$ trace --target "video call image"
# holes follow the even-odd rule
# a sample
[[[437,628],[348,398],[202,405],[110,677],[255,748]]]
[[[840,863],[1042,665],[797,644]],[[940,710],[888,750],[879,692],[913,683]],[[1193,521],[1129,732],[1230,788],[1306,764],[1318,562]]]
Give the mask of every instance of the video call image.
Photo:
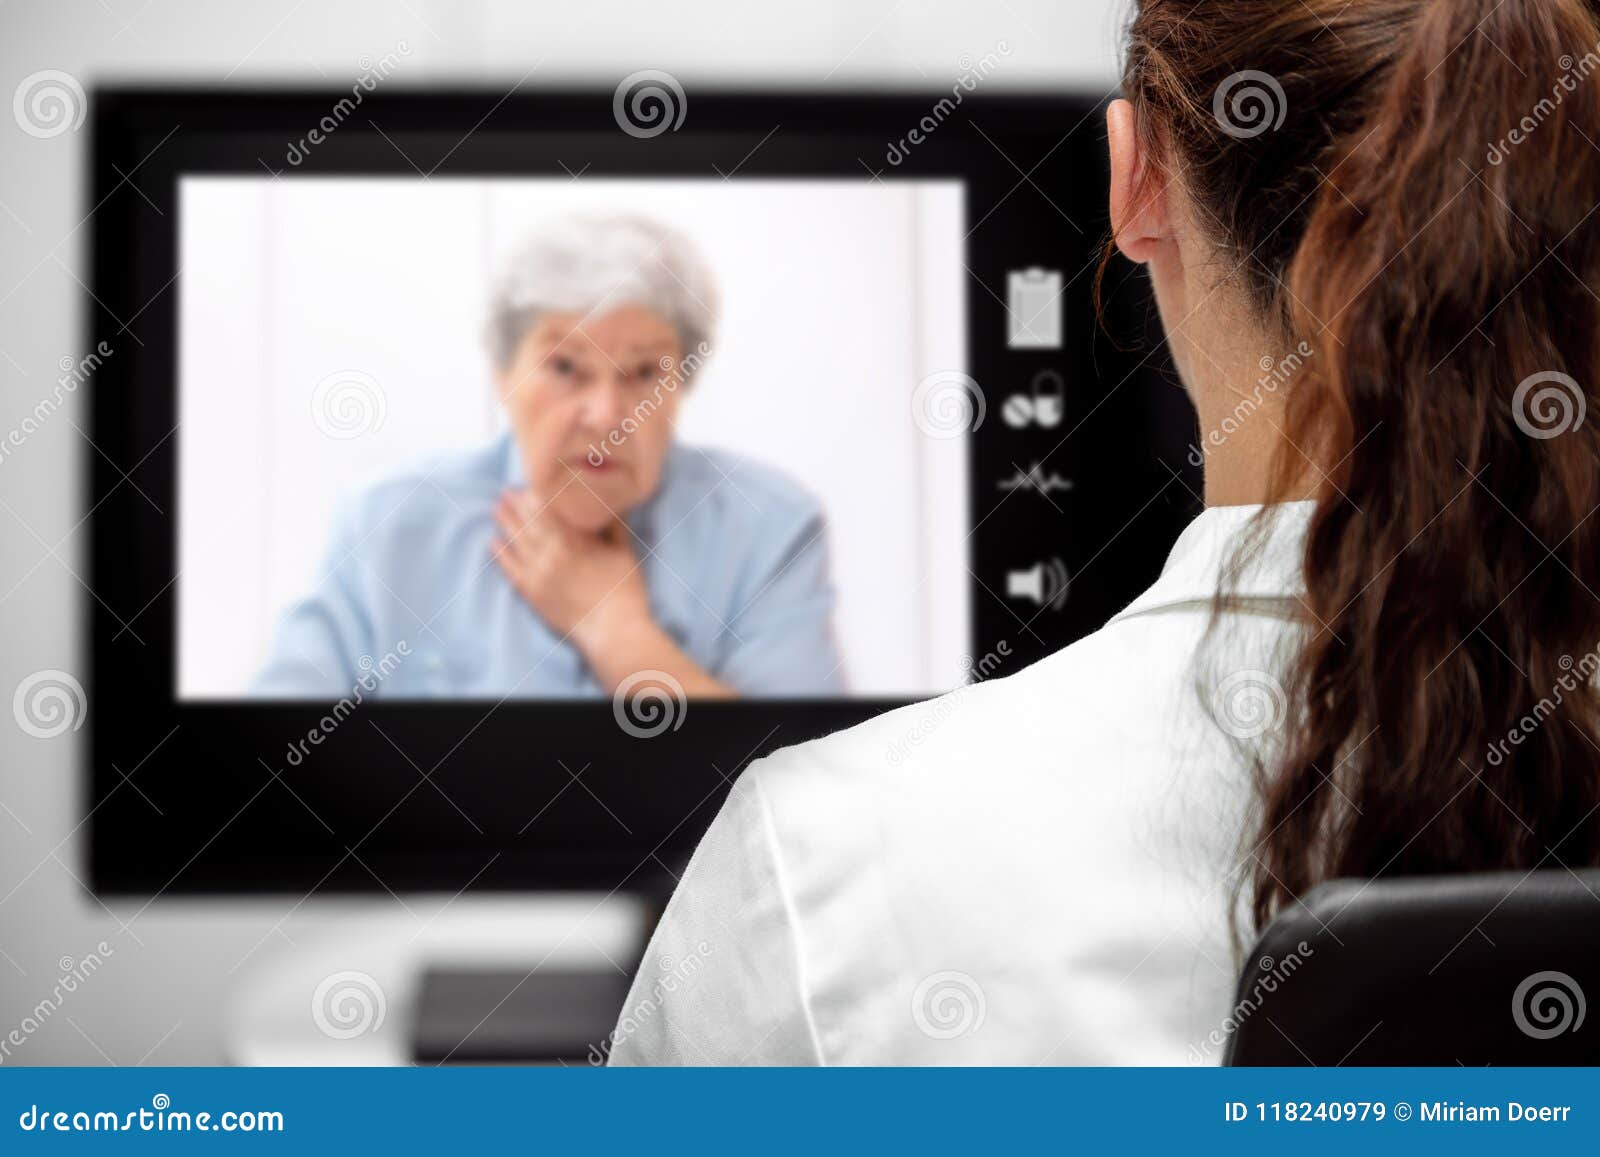
[[[964,188],[956,181],[577,179],[185,176],[180,182],[178,696],[184,700],[391,698],[560,700],[609,697],[645,674],[694,698],[907,698],[939,693],[965,682],[970,645],[965,439],[930,435],[912,414],[918,383],[965,369]]]

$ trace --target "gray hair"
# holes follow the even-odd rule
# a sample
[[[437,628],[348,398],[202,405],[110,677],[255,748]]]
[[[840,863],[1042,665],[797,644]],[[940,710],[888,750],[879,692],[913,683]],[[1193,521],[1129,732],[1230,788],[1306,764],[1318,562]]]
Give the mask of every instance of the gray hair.
[[[523,241],[502,267],[493,285],[487,331],[488,350],[496,368],[507,368],[528,331],[548,312],[600,313],[625,303],[649,307],[675,328],[681,344],[684,380],[708,353],[717,318],[717,288],[711,270],[694,243],[675,229],[637,215],[565,217],[548,222]]]

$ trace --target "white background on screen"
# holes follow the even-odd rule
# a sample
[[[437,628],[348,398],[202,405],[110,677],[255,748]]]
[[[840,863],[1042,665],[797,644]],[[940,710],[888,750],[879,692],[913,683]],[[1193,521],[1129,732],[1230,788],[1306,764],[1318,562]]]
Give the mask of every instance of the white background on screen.
[[[969,640],[964,441],[928,438],[911,419],[911,394],[924,375],[966,365],[963,191],[957,182],[775,181],[185,177],[180,186],[180,460],[179,695],[184,698],[235,698],[264,659],[277,616],[313,583],[338,495],[443,450],[479,446],[502,427],[480,338],[492,269],[540,219],[565,212],[619,210],[645,213],[682,228],[702,247],[717,274],[724,303],[718,345],[683,406],[679,433],[687,443],[731,449],[800,479],[825,504],[838,597],[837,627],[853,694],[926,694],[959,684]],[[351,369],[373,376],[387,405],[381,428],[357,439],[330,439],[312,419],[312,393],[326,376]]]

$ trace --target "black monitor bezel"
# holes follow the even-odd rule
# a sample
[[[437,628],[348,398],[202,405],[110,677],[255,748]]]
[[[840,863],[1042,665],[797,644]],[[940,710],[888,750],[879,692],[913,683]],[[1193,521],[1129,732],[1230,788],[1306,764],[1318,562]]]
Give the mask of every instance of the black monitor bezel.
[[[1146,340],[1122,349],[1084,315],[1090,271],[1076,259],[1102,241],[1103,163],[1098,158],[1102,101],[1091,96],[902,94],[691,91],[684,126],[656,139],[619,132],[610,91],[381,91],[369,94],[297,165],[264,154],[260,141],[295,142],[348,92],[117,88],[93,94],[90,317],[85,348],[105,339],[114,350],[94,378],[88,499],[92,514],[89,806],[92,887],[101,894],[280,893],[653,886],[687,854],[736,775],[752,758],[899,706],[902,700],[692,702],[682,727],[642,741],[617,728],[610,703],[370,702],[294,768],[276,756],[327,712],[327,703],[179,703],[175,698],[177,569],[176,490],[176,177],[183,172],[241,172],[295,179],[322,173],[490,172],[606,175],[845,176],[874,181],[953,175],[968,182],[969,219],[988,213],[967,238],[969,370],[978,381],[1012,381],[1051,361],[1004,349],[993,285],[1030,250],[1071,251],[1074,375],[1093,374],[1106,396],[1083,400],[1084,424],[1103,411],[1130,444],[1152,449],[1139,463],[1088,429],[1070,454],[1129,474],[1103,506],[999,509],[986,479],[1018,462],[1019,446],[997,417],[970,435],[974,531],[967,544],[974,581],[973,658],[1012,637],[1002,674],[1090,631],[1152,579],[1172,538],[1197,505],[1197,472],[1186,460],[1184,404],[1160,391],[1166,356],[1150,339],[1149,301],[1135,279],[1112,302],[1124,335]],[[1065,614],[1026,617],[997,594],[996,548],[1064,528],[1094,528],[1096,581],[1074,591]],[[512,809],[531,814],[546,799],[533,839],[472,821]],[[516,155],[506,142],[554,134],[573,154]]]

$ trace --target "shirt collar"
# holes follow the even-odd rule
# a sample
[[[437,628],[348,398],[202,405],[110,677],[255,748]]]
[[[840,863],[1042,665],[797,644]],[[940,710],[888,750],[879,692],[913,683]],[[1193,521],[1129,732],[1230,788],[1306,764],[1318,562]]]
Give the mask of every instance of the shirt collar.
[[[1260,504],[1208,507],[1184,529],[1171,549],[1158,580],[1110,621],[1114,621],[1175,606],[1209,602],[1217,592],[1225,567],[1247,531],[1250,521],[1266,509],[1268,525],[1259,550],[1248,559],[1231,590],[1240,598],[1292,603],[1304,593],[1302,568],[1304,535],[1317,502],[1306,500],[1278,504],[1265,508]]]
[[[507,489],[519,489],[526,485],[526,477],[519,447],[512,432],[508,429],[500,435],[500,455],[502,463],[502,481]]]

